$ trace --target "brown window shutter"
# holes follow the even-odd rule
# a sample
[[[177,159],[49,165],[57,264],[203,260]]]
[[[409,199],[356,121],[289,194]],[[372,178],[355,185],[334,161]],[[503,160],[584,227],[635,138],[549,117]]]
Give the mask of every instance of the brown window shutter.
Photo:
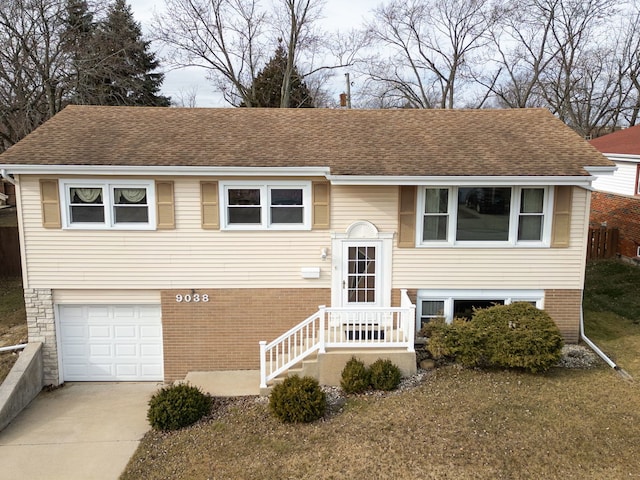
[[[218,188],[218,182],[214,181],[203,181],[200,183],[201,187],[201,213],[202,229],[220,229],[219,221]]]
[[[157,220],[157,229],[175,229],[174,198],[174,186],[173,181],[156,181],[156,188]]]
[[[398,247],[403,248],[410,248],[415,247],[416,219],[416,204],[417,186],[400,186],[399,193],[399,226]]]
[[[42,208],[42,224],[44,228],[48,228],[57,229],[61,228],[61,220],[59,194],[58,181],[55,179],[40,179],[40,188]]]
[[[555,186],[553,220],[551,242],[551,247],[558,248],[568,247],[570,242],[571,211],[572,207],[572,196],[573,186]]]
[[[328,229],[330,226],[330,184],[327,182],[312,182],[312,200],[313,206],[312,211],[313,215],[312,224],[312,229]]]

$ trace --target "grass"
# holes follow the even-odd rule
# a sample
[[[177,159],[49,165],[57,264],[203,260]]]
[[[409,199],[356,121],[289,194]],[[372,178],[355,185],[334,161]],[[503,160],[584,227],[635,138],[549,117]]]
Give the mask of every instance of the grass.
[[[0,347],[23,343],[27,341],[27,333],[26,316],[21,279],[5,279],[0,278]],[[2,382],[17,359],[17,354],[13,353],[0,353],[0,383]]]
[[[266,403],[253,400],[224,402],[217,398],[218,407],[211,418],[190,428],[170,433],[148,432],[120,479],[345,479],[374,479],[561,478],[565,479],[640,478],[640,386],[624,380],[606,365],[588,370],[553,369],[542,376],[517,372],[467,370],[449,366],[430,372],[423,384],[412,390],[384,396],[351,396],[341,411],[311,425],[285,425],[270,415]],[[585,319],[587,334],[629,373],[640,379],[638,355],[640,348],[639,298],[633,298],[640,285],[640,268],[612,261],[588,265],[585,292]]]

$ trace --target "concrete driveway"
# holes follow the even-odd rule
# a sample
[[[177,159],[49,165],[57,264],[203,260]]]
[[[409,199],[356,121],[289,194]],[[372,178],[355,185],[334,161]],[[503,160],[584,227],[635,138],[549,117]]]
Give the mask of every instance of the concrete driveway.
[[[148,399],[162,386],[158,383],[68,383],[52,392],[42,392],[0,435],[0,479],[63,480],[116,480],[122,472],[146,431],[150,428],[146,419]]]

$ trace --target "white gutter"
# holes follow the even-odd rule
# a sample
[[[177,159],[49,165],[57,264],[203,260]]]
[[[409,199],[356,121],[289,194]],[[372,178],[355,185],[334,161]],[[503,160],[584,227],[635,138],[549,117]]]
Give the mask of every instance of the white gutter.
[[[476,186],[485,184],[494,186],[501,185],[509,186],[518,185],[531,185],[535,186],[546,185],[568,185],[581,186],[585,188],[589,187],[596,178],[595,176],[383,176],[327,175],[327,179],[334,185],[412,185],[449,186],[453,185],[462,186]]]
[[[132,166],[110,165],[26,165],[12,164],[1,167],[3,172],[8,171],[14,174],[26,174],[103,175],[142,175],[201,176],[205,175],[216,176],[263,176],[267,175],[274,176],[296,177],[305,176],[328,176],[330,172],[329,167],[232,167],[210,166]]]
[[[3,169],[0,169],[0,176],[9,183],[13,185],[15,185],[15,180],[10,177],[7,173],[7,171],[5,168],[1,168]]]

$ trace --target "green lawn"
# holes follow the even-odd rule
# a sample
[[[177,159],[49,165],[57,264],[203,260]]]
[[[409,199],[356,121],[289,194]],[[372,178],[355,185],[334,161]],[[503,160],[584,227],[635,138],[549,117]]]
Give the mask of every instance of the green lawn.
[[[372,395],[349,398],[341,410],[311,425],[285,425],[272,418],[263,400],[218,401],[212,417],[192,427],[171,433],[148,432],[121,479],[418,479],[528,479],[551,478],[576,479],[640,478],[640,392],[638,383],[627,381],[605,365],[587,370],[553,369],[542,376],[510,371],[465,370],[452,365],[430,372],[420,386],[408,391],[383,396]],[[640,351],[639,297],[640,268],[609,261],[589,265],[585,298],[585,332],[626,371],[640,378],[638,355]]]

